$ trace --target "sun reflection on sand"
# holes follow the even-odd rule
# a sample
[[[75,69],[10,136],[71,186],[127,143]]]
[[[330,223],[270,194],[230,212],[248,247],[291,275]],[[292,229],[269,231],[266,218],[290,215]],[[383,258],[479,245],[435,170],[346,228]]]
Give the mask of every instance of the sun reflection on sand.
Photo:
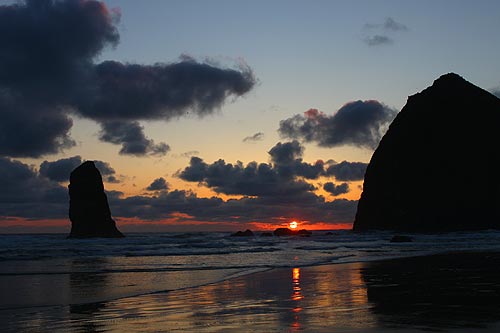
[[[292,273],[293,292],[292,296],[292,300],[297,301],[303,298],[302,293],[301,295],[300,280],[300,268],[293,268]]]
[[[190,332],[239,331],[285,332],[322,331],[332,328],[361,328],[376,327],[376,322],[367,303],[366,288],[359,272],[363,264],[340,265],[299,268],[278,269],[251,274],[193,288],[186,288],[174,291],[124,298],[106,302],[97,306],[73,307],[69,316],[55,315],[48,309],[40,314],[44,319],[39,326],[57,328],[67,326],[82,331],[94,328],[104,331],[120,331],[133,332],[173,330]],[[15,314],[18,324],[27,325],[35,324],[35,318],[26,311],[21,317],[17,311]],[[107,277],[107,281],[117,282],[111,277]],[[203,271],[192,276],[203,276]],[[185,276],[178,276],[179,279],[189,278]]]
[[[292,331],[299,330],[301,326],[300,323],[300,318],[299,313],[303,310],[299,301],[304,298],[301,291],[300,282],[300,268],[292,268],[292,280],[293,292],[291,297],[292,301],[297,302],[292,309],[293,321],[291,324]]]

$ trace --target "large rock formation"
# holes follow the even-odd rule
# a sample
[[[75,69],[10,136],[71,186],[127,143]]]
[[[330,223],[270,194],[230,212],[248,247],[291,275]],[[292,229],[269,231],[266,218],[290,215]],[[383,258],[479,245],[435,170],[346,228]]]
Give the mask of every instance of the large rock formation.
[[[69,217],[72,223],[71,234],[67,237],[72,238],[106,237],[113,238],[125,237],[116,227],[115,222],[112,218],[100,173],[92,161],[87,161],[82,164],[72,171],[70,177],[69,192],[70,200]]]
[[[432,86],[409,98],[406,105],[396,117],[374,153],[366,171],[363,192],[360,199],[354,225],[354,231],[374,229],[427,232],[500,228],[500,99],[466,81],[456,74],[447,74],[436,80]]]

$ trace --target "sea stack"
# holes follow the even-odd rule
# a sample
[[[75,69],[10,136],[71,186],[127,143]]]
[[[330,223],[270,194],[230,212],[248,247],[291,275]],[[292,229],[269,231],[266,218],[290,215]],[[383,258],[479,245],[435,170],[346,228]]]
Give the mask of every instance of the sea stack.
[[[429,88],[408,98],[407,103],[392,123],[373,155],[366,171],[363,189],[353,227],[355,231],[376,230],[389,230],[419,232],[441,232],[463,230],[500,229],[500,99],[486,91],[468,82],[456,74],[451,73],[442,76]]]
[[[72,225],[71,232],[68,238],[88,238],[95,237],[120,238],[125,236],[116,228],[115,222],[112,218],[106,194],[105,195],[101,174],[92,161],[86,161],[71,172],[70,179],[69,190],[70,202],[69,215]]]

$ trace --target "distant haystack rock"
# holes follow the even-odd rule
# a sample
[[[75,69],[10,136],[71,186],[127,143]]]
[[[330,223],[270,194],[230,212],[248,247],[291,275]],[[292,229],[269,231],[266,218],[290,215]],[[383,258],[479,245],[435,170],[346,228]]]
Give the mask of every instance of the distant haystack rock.
[[[69,191],[70,200],[69,217],[72,223],[71,232],[68,238],[85,238],[96,237],[119,238],[124,236],[116,227],[115,222],[112,218],[100,173],[92,161],[86,161],[71,172],[70,178]]]
[[[432,86],[409,98],[406,105],[396,117],[374,153],[366,171],[363,189],[354,224],[354,231],[374,229],[425,232],[436,232],[460,230],[500,229],[500,99],[468,82],[456,74],[447,74],[436,80]]]

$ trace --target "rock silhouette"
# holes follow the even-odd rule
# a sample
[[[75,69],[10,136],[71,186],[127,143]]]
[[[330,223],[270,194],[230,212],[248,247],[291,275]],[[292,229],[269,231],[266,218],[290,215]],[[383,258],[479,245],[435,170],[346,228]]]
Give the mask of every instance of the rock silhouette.
[[[92,161],[86,161],[71,172],[70,179],[69,190],[70,202],[69,215],[72,225],[71,232],[68,238],[85,238],[96,237],[119,238],[124,236],[116,227],[115,222],[112,218],[100,173]]]
[[[500,141],[500,99],[451,72],[442,76],[434,82],[432,86],[408,98],[407,103],[392,123],[373,155],[366,171],[363,188],[353,228],[357,231],[373,229],[424,232],[442,232],[460,230],[500,229],[500,151],[498,145]]]
[[[231,234],[231,237],[250,237],[254,236],[254,234],[251,230],[247,229],[244,231],[238,231],[235,233]]]
[[[312,232],[305,229],[296,230],[292,230],[288,228],[278,228],[274,230],[273,235],[276,236],[308,236],[312,235]]]

